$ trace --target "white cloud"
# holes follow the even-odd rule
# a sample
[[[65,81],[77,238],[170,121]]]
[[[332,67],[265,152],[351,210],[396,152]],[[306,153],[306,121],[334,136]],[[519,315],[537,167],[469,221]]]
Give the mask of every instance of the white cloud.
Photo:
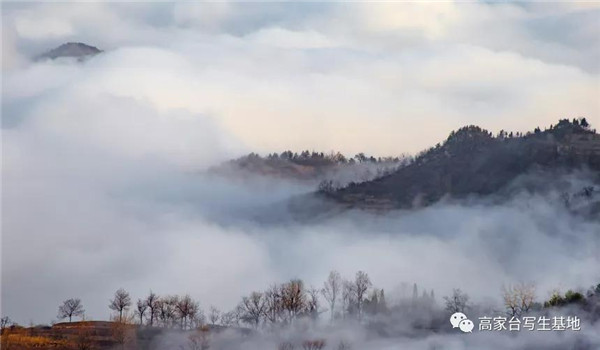
[[[234,14],[234,10],[232,4],[224,2],[212,2],[208,3],[178,3],[174,4],[173,13],[173,18],[176,24],[183,26],[196,27],[204,29],[217,31],[221,29],[220,26]]]
[[[25,17],[15,18],[15,26],[18,34],[22,37],[28,39],[46,39],[63,38],[73,34],[74,32],[72,27],[69,23],[59,20],[51,18],[39,20],[40,19],[33,19]]]
[[[286,30],[282,28],[266,28],[253,33],[247,37],[257,45],[264,46],[272,46],[289,49],[306,49],[329,48],[339,46],[324,35],[314,31],[307,31],[303,32]]]
[[[556,122],[559,117],[586,116],[593,124],[600,125],[598,70],[589,69],[598,47],[579,43],[593,28],[574,33],[569,51],[551,35],[529,33],[529,20],[546,22],[560,10],[538,11],[507,5],[319,4],[317,10],[296,4],[302,11],[286,11],[286,4],[186,4],[169,5],[71,4],[29,4],[3,11],[3,60],[33,55],[61,43],[63,37],[96,45],[108,51],[85,62],[43,62],[3,66],[3,119],[12,121],[3,130],[3,303],[15,319],[49,321],[62,298],[81,295],[91,317],[106,317],[106,300],[115,289],[124,286],[138,297],[152,287],[159,293],[192,293],[204,303],[230,308],[242,293],[295,276],[317,285],[331,268],[338,268],[347,275],[358,269],[368,269],[377,285],[392,289],[399,280],[418,281],[443,293],[459,283],[476,295],[498,292],[487,280],[491,274],[501,283],[535,274],[541,289],[551,288],[560,276],[567,287],[592,282],[598,257],[590,247],[599,244],[591,237],[596,229],[559,216],[553,207],[513,205],[493,208],[441,207],[385,219],[368,216],[364,222],[345,220],[312,225],[226,227],[217,218],[239,219],[249,212],[309,189],[275,182],[244,186],[205,179],[193,171],[246,151],[274,152],[289,149],[339,150],[351,154],[361,151],[383,155],[415,152],[443,140],[450,130],[472,123],[494,130],[526,130]],[[544,233],[548,225],[581,238],[568,247],[562,239]],[[522,241],[523,251],[511,252],[501,246],[511,239]],[[536,261],[551,253],[554,260],[540,267]],[[499,260],[508,256],[516,260],[511,264]],[[101,279],[101,287],[88,288]]]
[[[449,29],[462,19],[460,10],[461,4],[450,2],[406,3],[401,3],[381,2],[383,3],[362,4],[355,9],[367,30],[378,32],[408,31],[418,35],[422,35],[428,39],[441,39],[449,33]]]

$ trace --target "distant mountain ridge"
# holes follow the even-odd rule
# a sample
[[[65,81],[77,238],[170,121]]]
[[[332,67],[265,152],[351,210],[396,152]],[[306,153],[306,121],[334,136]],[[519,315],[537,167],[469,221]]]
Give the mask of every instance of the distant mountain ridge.
[[[394,157],[376,157],[359,153],[350,159],[338,152],[327,153],[311,151],[293,152],[288,150],[280,153],[273,153],[263,156],[253,153],[229,161],[209,169],[210,173],[231,177],[258,176],[265,176],[288,180],[315,183],[322,181],[335,181],[337,185],[352,181],[372,179],[411,161],[410,157],[406,156]]]
[[[63,57],[69,57],[81,59],[94,56],[102,52],[103,51],[93,46],[78,42],[68,42],[46,52],[36,57],[36,60],[51,59],[55,59]]]
[[[532,133],[524,135],[509,133],[502,131],[495,137],[489,132],[476,126],[466,126],[451,134],[445,141],[418,155],[412,163],[389,174],[373,180],[360,183],[351,183],[342,188],[331,188],[319,191],[320,195],[351,208],[382,210],[427,206],[447,197],[454,198],[463,198],[473,195],[489,195],[499,192],[520,176],[533,171],[557,171],[581,169],[587,169],[596,175],[595,182],[600,185],[600,137],[589,125],[585,119],[571,121],[564,119],[557,124],[543,131],[538,128]],[[598,191],[592,188],[591,195]]]

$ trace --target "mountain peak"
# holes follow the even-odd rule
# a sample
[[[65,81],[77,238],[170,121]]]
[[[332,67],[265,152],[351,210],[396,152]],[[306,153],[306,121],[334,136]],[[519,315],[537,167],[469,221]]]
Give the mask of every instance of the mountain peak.
[[[103,51],[93,46],[88,45],[84,43],[78,42],[67,42],[36,57],[36,59],[54,59],[62,57],[72,57],[80,59],[93,56],[102,52]]]

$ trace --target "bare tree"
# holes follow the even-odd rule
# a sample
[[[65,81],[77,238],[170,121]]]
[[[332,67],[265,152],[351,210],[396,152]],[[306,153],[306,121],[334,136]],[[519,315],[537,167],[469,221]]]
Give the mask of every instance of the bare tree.
[[[69,322],[71,322],[73,316],[81,316],[85,313],[80,299],[75,298],[71,298],[64,301],[62,305],[58,308],[58,318],[60,319],[69,318]]]
[[[175,305],[176,312],[179,317],[181,321],[181,329],[187,329],[188,325],[188,321],[191,321],[195,316],[199,307],[197,302],[196,302],[188,295],[186,295],[180,299],[176,300]]]
[[[11,321],[7,316],[1,318],[0,323],[1,327],[0,332],[0,349],[7,349],[11,348],[11,343],[9,342],[11,329],[9,328],[8,328]]]
[[[324,282],[324,286],[321,292],[322,293],[330,308],[331,319],[333,322],[335,315],[335,310],[336,302],[340,296],[342,289],[342,280],[340,274],[336,271],[331,271],[326,281]]]
[[[210,307],[209,316],[209,320],[214,326],[219,321],[221,317],[221,313],[216,307],[212,306]]]
[[[128,310],[132,303],[128,292],[126,292],[122,287],[115,292],[114,298],[110,301],[109,308],[119,313],[119,321],[122,321],[123,312]]]
[[[290,321],[294,320],[299,314],[305,310],[306,304],[306,295],[304,289],[304,285],[301,280],[295,279],[297,280],[292,280],[282,286],[282,304],[283,308],[287,313]]]
[[[157,317],[157,321],[159,321],[160,326],[166,326],[166,324],[167,314],[168,314],[165,300],[161,297],[162,298],[158,299],[156,304],[157,308],[157,312],[156,317]]]
[[[144,301],[140,299],[137,300],[136,309],[136,316],[139,317],[139,324],[142,325],[143,325],[143,319],[147,309],[148,309],[148,306],[145,301]]]
[[[356,274],[353,289],[354,295],[355,293],[355,298],[357,309],[359,320],[362,316],[363,303],[366,296],[367,292],[372,285],[368,274],[362,271],[358,271]]]
[[[149,325],[152,327],[157,316],[160,305],[159,298],[156,294],[151,291],[150,291],[149,295],[146,297],[145,302],[148,307],[149,315]]]
[[[326,344],[324,340],[320,339],[318,340],[308,340],[303,342],[301,347],[305,350],[320,350],[324,348]]]
[[[251,324],[254,328],[258,328],[260,321],[262,315],[264,314],[266,306],[265,300],[262,293],[257,292],[253,292],[249,297],[244,297],[240,305],[241,317],[244,322]]]
[[[306,304],[306,314],[313,319],[317,319],[318,318],[320,313],[319,306],[319,290],[313,287],[311,287],[307,292],[308,298]]]
[[[520,283],[518,290],[518,294],[521,304],[521,313],[527,313],[535,303],[536,291],[535,285],[532,283]]]
[[[345,279],[342,284],[342,317],[345,318],[347,314],[352,314],[355,309],[355,304],[353,289],[354,286],[352,282]]]
[[[444,296],[446,310],[453,313],[458,312],[464,312],[468,307],[469,296],[465,293],[458,289],[453,289],[452,297]]]
[[[227,327],[231,327],[237,324],[237,316],[235,312],[236,311],[231,311],[227,312],[222,312],[220,321],[222,325]]]
[[[295,348],[293,343],[286,341],[282,342],[278,345],[278,350],[292,350]]]
[[[520,283],[515,285],[504,286],[502,292],[503,300],[508,313],[511,316],[518,316],[529,311],[535,300],[535,286],[532,284]]]
[[[11,319],[7,316],[5,316],[0,319],[0,330],[4,330],[6,328],[11,324]]]
[[[204,312],[202,308],[200,308],[199,303],[195,302],[190,310],[190,315],[191,327],[196,328],[201,328],[205,326],[206,324],[206,317]]]
[[[504,304],[507,309],[507,313],[511,316],[518,316],[520,312],[519,311],[519,304],[517,294],[513,290],[511,286],[507,287],[503,285],[502,291],[502,295]]]
[[[265,315],[266,320],[272,324],[274,324],[282,320],[283,314],[282,287],[277,285],[272,285],[264,294],[265,304],[266,302],[265,311]]]
[[[162,323],[163,327],[173,327],[176,317],[177,310],[176,309],[176,304],[178,301],[178,296],[167,296],[162,298],[161,298],[159,302],[158,317]]]

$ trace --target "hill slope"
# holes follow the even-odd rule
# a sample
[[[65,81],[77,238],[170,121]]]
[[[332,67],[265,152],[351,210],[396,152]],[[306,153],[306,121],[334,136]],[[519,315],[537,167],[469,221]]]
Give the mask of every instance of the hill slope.
[[[411,165],[400,168],[391,174],[364,183],[352,183],[343,188],[329,191],[320,191],[321,195],[351,207],[374,209],[408,208],[429,205],[445,197],[462,198],[472,195],[489,195],[505,189],[514,179],[533,171],[549,172],[579,169],[590,169],[595,175],[600,174],[600,136],[588,126],[586,122],[562,120],[558,124],[544,131],[537,130],[524,136],[515,136],[502,132],[495,138],[487,131],[475,126],[468,126],[450,134],[446,141],[420,154]]]

